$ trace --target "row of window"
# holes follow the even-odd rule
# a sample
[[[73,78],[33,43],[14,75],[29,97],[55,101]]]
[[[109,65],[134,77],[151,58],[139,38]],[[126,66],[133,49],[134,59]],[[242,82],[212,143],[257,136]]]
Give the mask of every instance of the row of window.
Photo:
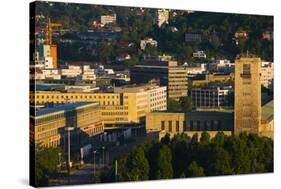
[[[188,125],[186,121],[183,121],[182,126],[183,124],[183,131],[209,131],[218,130],[222,130],[221,121],[222,120],[206,120],[202,121],[198,120],[190,120]],[[165,124],[165,121],[161,121],[161,130],[166,130],[170,132],[173,132],[173,126],[175,126],[175,131],[178,132],[180,131],[180,121],[175,121],[175,125],[173,125],[173,121],[171,119],[169,122],[168,120],[168,125]]]

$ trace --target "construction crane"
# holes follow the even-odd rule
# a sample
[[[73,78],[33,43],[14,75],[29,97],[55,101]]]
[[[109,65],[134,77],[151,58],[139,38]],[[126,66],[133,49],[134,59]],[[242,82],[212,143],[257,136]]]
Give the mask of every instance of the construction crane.
[[[52,33],[55,32],[60,32],[64,31],[59,27],[62,27],[62,24],[60,23],[52,23],[50,18],[47,18],[47,23],[45,31],[44,29],[45,33],[45,44],[49,45],[53,45],[52,37]]]
[[[44,28],[45,38],[45,44],[43,48],[50,49],[46,51],[47,52],[44,56],[53,58],[52,59],[52,65],[48,65],[49,68],[56,68],[58,67],[57,58],[57,48],[56,44],[53,44],[52,37],[53,32],[57,32],[61,33],[63,30],[61,29],[62,25],[61,23],[52,23],[50,18],[48,16],[47,20],[47,24],[45,30]],[[46,61],[47,64],[50,61]],[[45,49],[44,52],[45,53]]]

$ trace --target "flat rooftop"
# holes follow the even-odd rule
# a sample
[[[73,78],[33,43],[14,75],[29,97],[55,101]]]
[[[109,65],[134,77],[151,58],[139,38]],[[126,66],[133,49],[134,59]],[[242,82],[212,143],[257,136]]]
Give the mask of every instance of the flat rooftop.
[[[269,101],[268,103],[263,106],[262,105],[261,120],[267,122],[268,122],[272,120],[273,120],[274,114],[274,100]]]
[[[40,116],[48,114],[57,112],[61,111],[72,110],[77,108],[78,107],[87,105],[92,104],[99,104],[95,102],[76,102],[78,103],[73,103],[61,105],[55,106],[50,108],[46,108],[35,111],[35,116]]]

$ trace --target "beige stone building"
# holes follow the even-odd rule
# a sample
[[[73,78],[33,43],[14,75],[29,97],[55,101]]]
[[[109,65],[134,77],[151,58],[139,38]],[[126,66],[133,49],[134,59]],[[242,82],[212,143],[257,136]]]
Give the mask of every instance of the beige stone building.
[[[261,92],[260,71],[261,59],[259,58],[242,57],[237,59],[235,63],[235,103],[234,126],[234,133],[237,134],[243,132],[259,134],[260,130],[261,122]]]
[[[233,131],[233,112],[229,111],[193,111],[189,112],[152,112],[147,114],[146,119],[146,132],[159,132],[159,138],[163,137],[167,132],[172,136],[179,133],[184,133],[191,137],[196,133],[200,137],[203,132],[208,132],[212,138],[219,132],[223,132],[226,135],[232,135]]]

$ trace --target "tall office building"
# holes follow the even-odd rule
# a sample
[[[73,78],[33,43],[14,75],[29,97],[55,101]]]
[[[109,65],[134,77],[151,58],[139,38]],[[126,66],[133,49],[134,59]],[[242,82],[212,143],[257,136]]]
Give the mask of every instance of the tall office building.
[[[177,61],[172,61],[171,59],[170,61],[168,57],[160,57],[160,59],[158,60],[146,60],[139,64],[131,68],[131,83],[134,83],[138,84],[150,82],[151,80],[155,80],[160,82],[160,86],[167,86],[167,96],[168,98],[172,98],[177,100],[181,97],[187,96],[188,84],[187,76],[187,72],[184,67],[180,66],[178,66]]]
[[[234,123],[235,125],[234,130],[234,134],[238,134],[242,132],[259,134],[261,122],[261,89],[260,76],[260,72],[261,58],[244,57],[240,57],[242,58],[237,59],[235,63],[235,108]]]

